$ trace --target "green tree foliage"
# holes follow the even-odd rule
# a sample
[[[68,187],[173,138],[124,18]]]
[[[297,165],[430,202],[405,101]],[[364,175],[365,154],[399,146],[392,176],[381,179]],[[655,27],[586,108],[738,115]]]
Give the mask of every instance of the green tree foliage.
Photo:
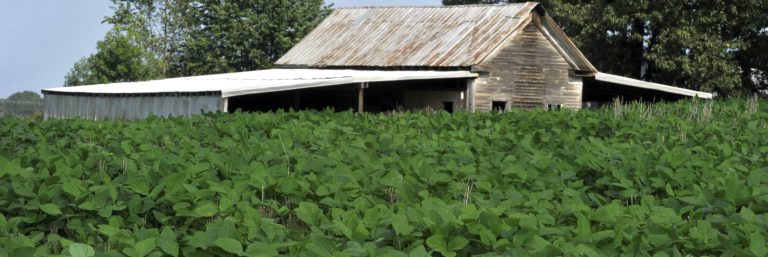
[[[163,65],[163,75],[166,77],[172,77],[171,65],[177,57],[181,51],[181,45],[186,33],[193,25],[188,18],[188,11],[191,1],[187,0],[112,0],[115,11],[114,15],[106,18],[105,22],[117,26],[128,28],[133,31],[139,36],[140,44],[145,48],[156,55],[158,59],[162,61]]]
[[[21,91],[23,92],[18,92],[13,94],[7,98],[7,100],[21,102],[38,102],[36,103],[42,102],[42,98],[41,97],[38,93],[31,91]]]
[[[67,86],[90,85],[99,83],[95,79],[93,69],[93,63],[91,57],[83,57],[75,63],[68,73],[65,77],[64,85]]]
[[[712,1],[704,0],[682,1],[667,0],[659,1],[555,0],[541,0],[542,4],[599,70],[626,76],[683,87],[708,91],[714,91],[727,95],[758,92],[768,87],[768,50],[768,35],[764,32],[768,25],[768,0],[727,1]],[[444,0],[443,4],[497,3],[506,1],[470,0]]]
[[[0,99],[0,117],[5,116],[16,116],[29,117],[41,112],[42,110],[42,99],[40,95],[32,91],[25,91],[19,92],[13,94],[6,99]]]
[[[191,21],[195,26],[186,34],[180,59],[173,67],[177,75],[191,75],[252,70],[268,68],[322,20],[330,12],[321,0],[309,0],[297,1],[275,0],[222,1],[214,0],[199,1],[187,10]]]
[[[159,61],[155,55],[144,47],[138,34],[132,30],[116,27],[106,35],[104,40],[98,42],[96,53],[77,62],[71,70],[65,77],[65,85],[70,86],[118,82],[139,81],[161,78],[163,63]]]
[[[139,80],[263,69],[268,67],[302,38],[331,11],[321,0],[264,0],[230,1],[206,0],[200,1],[178,0],[113,0],[115,14],[104,21],[118,28],[109,33],[99,45],[99,50],[95,55],[78,61],[66,77],[66,85],[77,85]]]

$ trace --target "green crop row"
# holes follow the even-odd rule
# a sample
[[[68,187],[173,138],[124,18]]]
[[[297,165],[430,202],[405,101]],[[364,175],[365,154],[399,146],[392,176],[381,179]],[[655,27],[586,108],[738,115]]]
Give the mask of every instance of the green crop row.
[[[545,112],[516,110],[504,113],[423,113],[357,114],[350,112],[298,112],[213,114],[185,119],[151,118],[137,122],[61,120],[39,122],[10,118],[0,119],[0,256],[131,256],[597,256],[766,256],[768,193],[768,102],[734,100],[721,102],[684,101],[674,104],[614,106],[599,110]]]

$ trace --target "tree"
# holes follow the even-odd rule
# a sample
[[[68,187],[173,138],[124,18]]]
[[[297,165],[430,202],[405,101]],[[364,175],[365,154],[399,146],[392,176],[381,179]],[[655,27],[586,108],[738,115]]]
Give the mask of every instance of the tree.
[[[6,99],[6,100],[19,102],[26,102],[39,103],[43,102],[41,97],[38,93],[31,91],[21,91],[23,92],[18,92],[13,94]]]
[[[115,27],[99,44],[97,53],[77,62],[65,79],[66,85],[75,85],[144,80],[158,78],[253,70],[267,68],[318,24],[330,11],[329,7],[324,5],[322,0],[244,0],[240,1],[206,0],[195,1],[185,0],[112,0],[115,13],[104,20]]]
[[[766,77],[766,34],[764,29],[768,26],[768,19],[765,14],[768,10],[768,0],[722,1],[695,0],[687,1],[666,0],[652,1],[557,0],[542,0],[542,4],[599,70],[626,76],[693,89],[718,92],[722,95],[733,95],[758,92],[768,84]],[[444,0],[443,4],[503,2],[480,0]]]
[[[90,85],[94,84],[98,84],[93,73],[93,65],[92,58],[88,57],[84,57],[77,61],[71,69],[69,73],[65,76],[65,80],[64,85],[67,86]]]
[[[143,40],[141,44],[155,55],[164,64],[164,77],[171,77],[253,70],[267,68],[318,24],[330,11],[329,7],[324,5],[322,0],[255,0],[233,1],[209,0],[194,1],[186,0],[113,0],[116,14],[105,21],[116,26],[128,27],[139,34]]]
[[[65,77],[65,86],[70,86],[119,82],[139,81],[162,78],[163,64],[157,59],[153,53],[145,49],[141,43],[140,39],[134,31],[115,27],[105,37],[105,39],[97,43],[97,52],[86,58],[79,60]]]
[[[234,1],[202,0],[189,8],[187,14],[194,26],[187,32],[182,44],[182,49],[179,61],[175,63],[173,68],[178,75],[192,75],[253,70],[268,68],[321,21],[331,10],[320,0],[254,0]]]
[[[174,77],[171,69],[180,52],[185,35],[195,24],[190,23],[188,15],[189,10],[194,3],[189,0],[112,0],[115,11],[114,15],[106,18],[105,22],[134,31],[140,40],[138,44],[154,54],[163,65],[163,77]]]
[[[15,116],[19,116],[28,117],[33,115],[42,111],[42,99],[40,95],[35,92],[31,91],[25,91],[19,92],[13,94],[4,100],[0,100],[0,117],[8,115]]]

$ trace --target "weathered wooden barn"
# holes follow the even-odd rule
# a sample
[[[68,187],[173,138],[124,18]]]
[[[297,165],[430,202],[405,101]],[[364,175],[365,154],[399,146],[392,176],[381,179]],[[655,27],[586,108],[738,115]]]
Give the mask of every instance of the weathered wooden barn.
[[[158,115],[183,116],[212,111],[299,109],[332,107],[338,110],[378,111],[432,109],[486,111],[514,108],[577,109],[611,101],[615,98],[646,101],[675,100],[687,97],[712,98],[712,94],[642,81],[599,72],[537,2],[519,4],[430,7],[382,7],[337,9],[297,45],[276,62],[277,69],[142,82],[49,89],[44,90],[46,118],[84,117],[95,119],[138,119],[153,113]]]

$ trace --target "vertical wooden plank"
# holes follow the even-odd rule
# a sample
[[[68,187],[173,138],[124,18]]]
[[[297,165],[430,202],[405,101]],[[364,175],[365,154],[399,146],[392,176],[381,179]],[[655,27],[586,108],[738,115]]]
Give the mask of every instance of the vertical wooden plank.
[[[364,83],[361,83],[359,88],[358,89],[358,106],[357,111],[361,113],[364,111],[364,90],[367,86],[368,85],[367,82],[362,82]]]

